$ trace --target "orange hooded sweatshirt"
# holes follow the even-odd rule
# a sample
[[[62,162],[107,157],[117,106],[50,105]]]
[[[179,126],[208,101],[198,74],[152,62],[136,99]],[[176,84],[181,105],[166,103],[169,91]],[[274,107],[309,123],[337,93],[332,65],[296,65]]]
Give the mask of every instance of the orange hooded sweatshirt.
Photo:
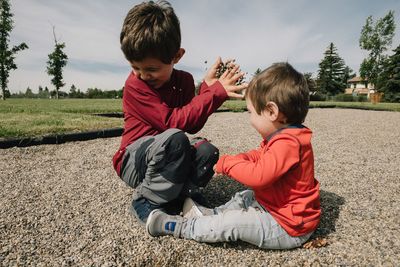
[[[275,219],[287,232],[290,236],[302,236],[315,230],[319,224],[321,212],[319,193],[319,183],[314,177],[314,158],[311,143],[312,131],[303,125],[292,125],[288,127],[278,130],[263,141],[258,149],[243,153],[234,156],[226,155],[222,156],[217,163],[217,172],[225,174],[254,190],[256,199]]]

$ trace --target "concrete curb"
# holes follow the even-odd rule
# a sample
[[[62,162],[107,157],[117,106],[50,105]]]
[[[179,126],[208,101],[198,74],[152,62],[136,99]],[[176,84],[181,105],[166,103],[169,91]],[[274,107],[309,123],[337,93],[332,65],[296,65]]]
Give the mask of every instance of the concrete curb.
[[[113,128],[109,129],[105,129],[96,131],[91,131],[75,133],[60,134],[35,137],[15,138],[10,139],[0,140],[0,149],[5,149],[13,147],[24,147],[40,145],[47,144],[60,144],[68,142],[77,141],[83,141],[101,138],[117,137],[122,135],[123,128]]]

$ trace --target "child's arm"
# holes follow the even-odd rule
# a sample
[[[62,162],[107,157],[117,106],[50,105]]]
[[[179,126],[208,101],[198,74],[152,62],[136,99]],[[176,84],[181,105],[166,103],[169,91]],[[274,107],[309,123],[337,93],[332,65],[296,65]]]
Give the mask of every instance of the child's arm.
[[[299,162],[300,158],[299,149],[299,143],[290,136],[283,135],[278,138],[280,139],[271,140],[271,144],[268,149],[264,148],[260,148],[258,151],[259,157],[255,156],[254,152],[248,155],[248,160],[241,156],[228,156],[230,155],[221,156],[217,163],[215,168],[217,173],[225,174],[245,185],[251,187],[260,187],[267,186],[273,183]],[[254,161],[250,159],[257,159]]]
[[[209,87],[200,95],[196,96],[186,105],[178,107],[170,107],[163,101],[157,91],[148,89],[148,87],[143,81],[135,80],[130,84],[126,84],[124,92],[124,110],[128,116],[134,116],[146,123],[158,131],[164,131],[170,128],[177,128],[189,133],[195,133],[203,127],[209,116],[227,99],[227,94],[225,90],[218,81]]]

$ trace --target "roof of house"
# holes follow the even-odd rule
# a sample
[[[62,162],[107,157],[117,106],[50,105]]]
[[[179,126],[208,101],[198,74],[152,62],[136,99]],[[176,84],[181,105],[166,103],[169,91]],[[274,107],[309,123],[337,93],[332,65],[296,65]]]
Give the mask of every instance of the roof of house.
[[[347,82],[351,83],[354,82],[352,83],[367,81],[367,79],[364,79],[358,76],[357,76],[355,77],[354,77],[348,80]]]

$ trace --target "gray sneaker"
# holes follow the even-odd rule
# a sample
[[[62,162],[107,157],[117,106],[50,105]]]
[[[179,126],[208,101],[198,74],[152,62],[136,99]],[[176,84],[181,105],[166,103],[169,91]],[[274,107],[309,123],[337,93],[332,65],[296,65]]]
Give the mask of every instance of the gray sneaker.
[[[190,198],[186,198],[183,205],[183,210],[182,210],[184,219],[185,218],[198,218],[198,217],[214,215],[214,213],[213,209],[209,209],[200,205],[192,199]]]
[[[149,235],[155,237],[157,236],[172,235],[176,237],[180,237],[181,230],[184,219],[182,216],[172,216],[159,209],[157,209],[152,211],[148,217],[146,224],[146,229]]]

